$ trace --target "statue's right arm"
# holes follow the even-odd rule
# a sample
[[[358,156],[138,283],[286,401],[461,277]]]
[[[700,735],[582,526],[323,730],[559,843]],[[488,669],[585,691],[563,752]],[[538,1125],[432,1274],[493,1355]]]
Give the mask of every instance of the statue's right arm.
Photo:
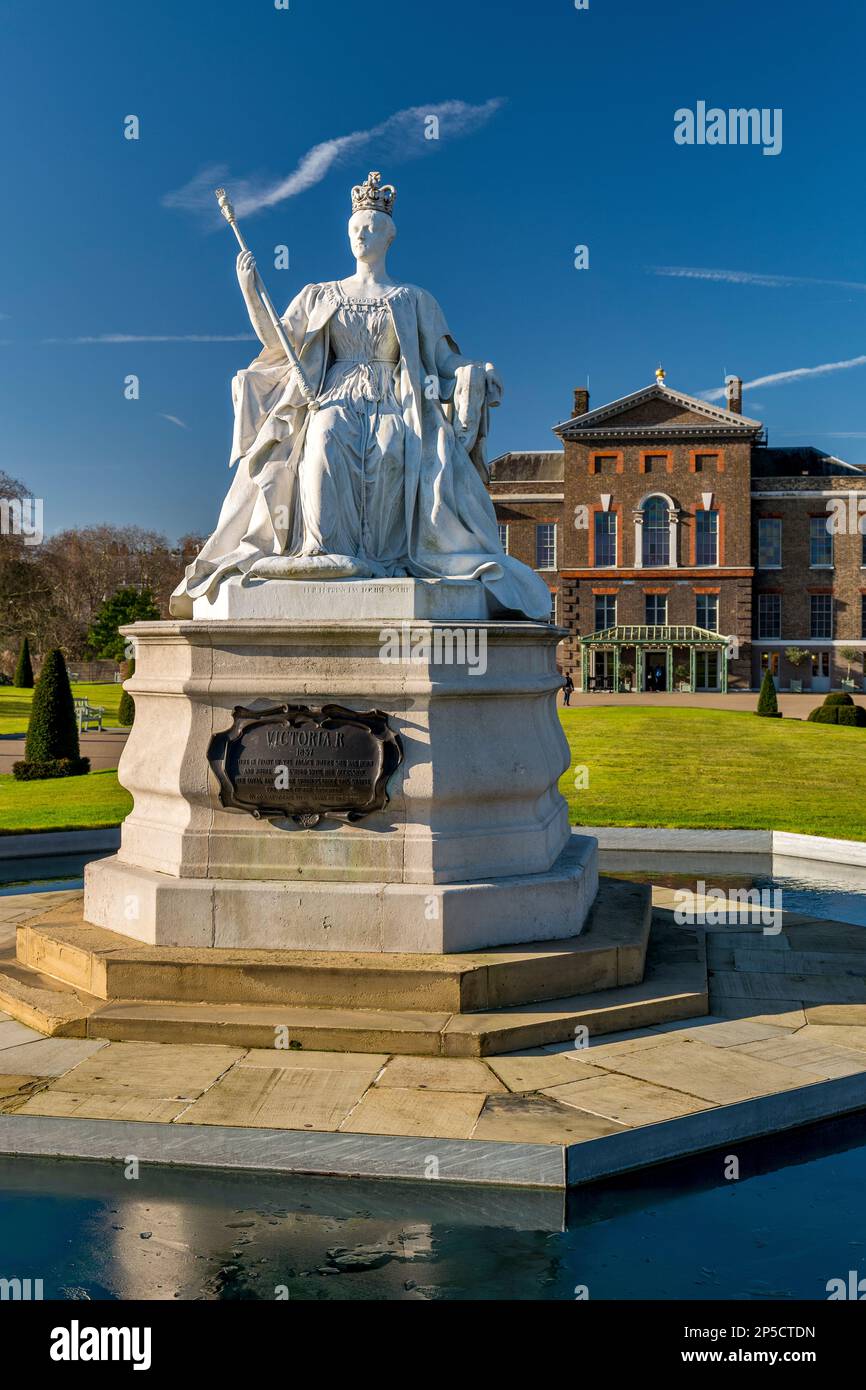
[[[237,269],[238,279],[253,329],[265,348],[279,350],[281,346],[271,320],[262,303],[256,288],[256,264],[252,253],[241,251],[237,259]]]

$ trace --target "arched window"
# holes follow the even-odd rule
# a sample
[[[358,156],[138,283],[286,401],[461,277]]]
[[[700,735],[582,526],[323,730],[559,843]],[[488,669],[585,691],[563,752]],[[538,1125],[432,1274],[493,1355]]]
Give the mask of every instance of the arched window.
[[[670,564],[670,536],[669,507],[667,501],[659,496],[651,496],[643,503],[642,548],[643,567],[666,566]]]

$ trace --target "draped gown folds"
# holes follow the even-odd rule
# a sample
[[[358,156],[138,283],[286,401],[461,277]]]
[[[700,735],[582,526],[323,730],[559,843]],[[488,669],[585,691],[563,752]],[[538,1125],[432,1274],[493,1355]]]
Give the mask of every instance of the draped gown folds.
[[[245,574],[264,557],[350,556],[361,576],[480,579],[503,609],[541,620],[550,618],[550,593],[539,575],[502,551],[494,509],[484,482],[484,416],[476,439],[466,438],[451,404],[456,379],[439,377],[436,351],[442,339],[456,352],[440,307],[430,294],[413,286],[397,286],[380,299],[349,299],[337,281],[305,287],[287,309],[282,323],[319,401],[319,409],[309,412],[282,349],[267,349],[232,382],[235,419],[231,464],[237,468],[216,527],[172,597],[171,612],[178,617],[192,616],[192,599],[210,594],[231,573]]]

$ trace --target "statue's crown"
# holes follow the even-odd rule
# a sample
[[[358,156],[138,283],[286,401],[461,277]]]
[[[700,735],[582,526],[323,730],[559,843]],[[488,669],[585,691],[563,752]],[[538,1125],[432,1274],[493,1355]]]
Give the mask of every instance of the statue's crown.
[[[395,188],[391,185],[380,186],[381,176],[379,172],[371,171],[364,184],[357,185],[352,188],[352,207],[353,213],[367,209],[382,212],[391,216],[396,193]]]

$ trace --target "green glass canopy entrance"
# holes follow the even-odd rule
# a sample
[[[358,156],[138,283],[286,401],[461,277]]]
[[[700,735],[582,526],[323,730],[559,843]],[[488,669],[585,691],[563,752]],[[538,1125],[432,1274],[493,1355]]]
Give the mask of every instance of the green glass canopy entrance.
[[[690,625],[618,625],[591,633],[579,639],[581,657],[580,690],[603,689],[617,691],[628,689],[640,692],[648,688],[647,673],[649,667],[654,682],[651,688],[674,690],[675,664],[685,672],[687,662],[689,692],[700,688],[727,691],[729,638],[722,634]],[[596,667],[595,653],[612,653],[612,662],[605,661],[605,675],[589,674],[590,662]],[[716,675],[716,685],[708,684],[708,675]],[[677,682],[685,686],[684,674]],[[712,654],[708,660],[703,653]]]

